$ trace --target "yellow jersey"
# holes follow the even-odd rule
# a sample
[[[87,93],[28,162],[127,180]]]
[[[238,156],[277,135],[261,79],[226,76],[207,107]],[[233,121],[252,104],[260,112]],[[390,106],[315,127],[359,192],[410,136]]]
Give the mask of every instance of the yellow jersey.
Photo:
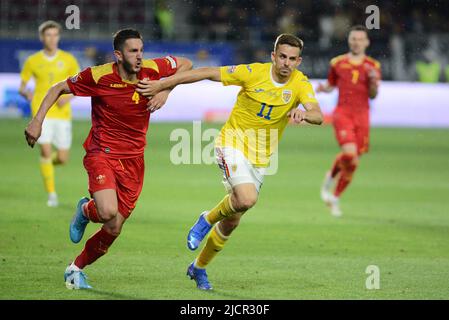
[[[238,94],[237,99],[229,118],[223,127],[216,141],[216,145],[221,147],[228,146],[242,151],[247,159],[256,167],[268,167],[271,154],[277,149],[278,143],[289,120],[287,113],[301,104],[317,102],[313,88],[307,77],[301,72],[295,69],[292,73],[287,83],[281,84],[277,83],[273,80],[271,71],[272,63],[255,63],[233,66],[225,66],[220,68],[222,85],[237,85],[242,87]]]
[[[44,54],[43,49],[27,58],[25,62],[20,76],[22,81],[28,82],[32,76],[35,80],[35,87],[31,106],[32,116],[36,115],[41,103],[51,86],[76,74],[79,72],[79,66],[74,56],[67,52],[59,49],[53,57],[49,57]],[[50,109],[46,116],[47,118],[69,120],[71,119],[71,113],[70,102],[60,107],[55,103]]]

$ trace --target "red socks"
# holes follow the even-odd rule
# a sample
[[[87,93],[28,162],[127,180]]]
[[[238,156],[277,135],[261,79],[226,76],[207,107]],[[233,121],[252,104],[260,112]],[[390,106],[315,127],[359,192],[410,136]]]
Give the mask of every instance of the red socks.
[[[340,172],[341,168],[341,163],[340,165],[341,159],[343,155],[341,152],[340,154],[338,154],[333,164],[331,171],[331,178],[335,178],[338,173]]]
[[[87,240],[84,249],[78,257],[76,258],[74,263],[78,268],[83,269],[87,265],[92,263],[102,256],[107,253],[108,249],[112,244],[117,237],[110,234],[102,228],[90,238]]]
[[[348,154],[342,154],[340,157],[339,163],[341,174],[338,180],[334,194],[337,197],[339,197],[341,193],[345,190],[351,181],[354,173],[357,167],[356,156]]]
[[[93,199],[90,200],[90,201],[83,205],[83,212],[86,217],[92,222],[97,223],[101,222],[100,218],[98,214],[97,209],[95,205],[95,203]]]

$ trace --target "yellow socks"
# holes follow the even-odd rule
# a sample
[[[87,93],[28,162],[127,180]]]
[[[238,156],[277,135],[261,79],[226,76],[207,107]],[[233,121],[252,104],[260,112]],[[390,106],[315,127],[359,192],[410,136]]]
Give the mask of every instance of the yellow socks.
[[[195,261],[195,267],[200,268],[205,268],[216,255],[224,247],[225,243],[229,237],[225,236],[220,232],[219,227],[219,223],[213,228],[208,237],[206,244],[202,249]]]
[[[52,161],[52,159],[49,159],[41,158],[40,164],[40,168],[43,179],[45,188],[48,193],[55,193],[54,171],[54,167]]]
[[[236,213],[233,207],[232,207],[230,195],[226,195],[219,204],[210,211],[205,217],[208,222],[212,225]]]

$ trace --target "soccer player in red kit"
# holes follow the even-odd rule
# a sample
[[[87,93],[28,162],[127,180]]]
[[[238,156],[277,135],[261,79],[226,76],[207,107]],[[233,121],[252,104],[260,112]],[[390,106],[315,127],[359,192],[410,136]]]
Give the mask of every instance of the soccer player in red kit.
[[[167,99],[169,91],[165,91],[162,95],[155,95],[148,99],[135,91],[138,81],[143,79],[155,80],[191,69],[192,64],[188,59],[170,56],[154,59],[143,59],[143,42],[140,33],[133,29],[123,29],[116,33],[113,40],[114,52],[117,62],[88,68],[74,76],[53,86],[48,92],[35,116],[25,130],[25,135],[28,143],[32,148],[40,135],[43,121],[47,112],[60,95],[71,93],[77,96],[90,96],[92,107],[92,127],[83,145],[86,152],[83,162],[87,172],[89,181],[89,189],[92,199],[82,198],[79,202],[70,226],[70,238],[75,244],[81,240],[88,222],[101,223],[102,227],[87,241],[83,251],[67,268],[64,276],[67,287],[71,289],[87,289],[91,288],[82,269],[104,255],[120,233],[124,223],[134,209],[142,189],[144,176],[144,151],[150,116],[150,108],[158,109]]]
[[[340,196],[350,183],[359,161],[359,157],[368,151],[369,143],[369,100],[376,97],[381,76],[380,63],[376,60],[364,54],[369,45],[368,30],[362,26],[353,26],[350,31],[348,37],[349,53],[338,56],[331,60],[327,83],[318,85],[316,92],[331,92],[336,86],[339,91],[338,103],[333,113],[333,123],[335,135],[341,149],[334,162],[331,170],[327,172],[321,189],[321,199],[330,206],[332,215],[338,217],[342,215],[339,203]],[[335,184],[335,190],[331,191]]]

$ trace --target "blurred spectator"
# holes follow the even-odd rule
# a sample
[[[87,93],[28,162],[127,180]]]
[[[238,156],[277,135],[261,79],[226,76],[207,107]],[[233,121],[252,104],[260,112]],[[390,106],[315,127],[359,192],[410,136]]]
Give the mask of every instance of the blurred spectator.
[[[164,40],[169,40],[173,39],[174,31],[174,18],[173,13],[168,6],[165,0],[159,0],[156,2],[155,17],[155,22],[157,26],[156,31],[156,38]]]
[[[333,17],[333,29],[334,33],[333,34],[335,39],[339,41],[343,41],[346,39],[347,33],[352,24],[350,17],[347,12],[343,10],[340,8],[336,8],[335,13]]]
[[[438,60],[438,57],[435,51],[429,48],[429,49],[425,50],[422,56],[422,59],[417,60],[415,64],[415,69],[418,82],[429,83],[437,83],[440,78],[441,68],[441,64]]]
[[[449,82],[449,63],[447,66],[446,64],[445,73],[445,81],[448,82]]]
[[[296,17],[298,10],[299,9],[295,8],[288,7],[283,10],[282,15],[278,18],[277,23],[279,33],[285,33],[298,34],[300,30],[300,26],[298,22]]]

